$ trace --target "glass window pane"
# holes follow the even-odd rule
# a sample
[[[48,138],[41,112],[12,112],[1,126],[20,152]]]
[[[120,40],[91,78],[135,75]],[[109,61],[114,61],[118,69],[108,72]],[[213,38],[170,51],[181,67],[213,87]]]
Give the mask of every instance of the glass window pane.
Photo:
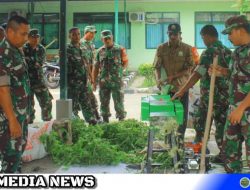
[[[49,45],[48,44],[52,43],[50,47],[48,48],[53,49],[57,49],[59,46],[58,40],[59,42],[59,35],[58,37],[59,31],[58,33],[59,29],[59,28],[58,24],[53,24],[54,23],[50,24],[45,24],[44,29],[44,41],[45,45]]]
[[[168,41],[167,28],[170,23],[179,23],[179,13],[167,13],[163,12],[165,13],[146,13],[146,48],[157,48],[160,44],[165,42]]]
[[[167,36],[168,26],[170,24],[163,24],[163,42],[167,42],[169,39],[168,34]]]
[[[225,28],[224,23],[217,23],[219,24],[214,24],[214,25],[216,28],[218,32],[219,36],[218,39],[219,37],[219,39],[223,44],[224,45],[229,48],[234,48],[233,44],[228,40],[228,35],[224,35],[221,33]]]
[[[146,27],[146,31],[147,35],[146,40],[146,48],[156,48],[163,42],[162,35],[163,35],[162,32],[162,25],[160,24],[147,24]]]
[[[224,22],[229,18],[233,16],[235,16],[239,14],[237,13],[212,13],[212,21],[215,22]]]
[[[179,23],[179,13],[163,13],[163,18],[162,22],[175,23]]]
[[[47,24],[48,22],[53,23],[57,23],[58,22],[59,24],[59,14],[55,13],[50,13],[52,14],[46,13],[48,14],[44,14],[44,20]]]
[[[202,28],[205,24],[201,23],[197,23],[195,27],[196,33],[195,31],[195,35],[196,47],[198,48],[202,48],[202,49],[206,48],[205,44],[204,44],[200,34],[200,32]]]
[[[119,44],[122,45],[122,46],[128,48],[126,47],[130,47],[129,31],[129,27],[127,24],[126,28],[126,32],[125,29],[125,24],[123,23],[119,23]]]
[[[43,14],[33,14],[33,23],[43,23]]]
[[[203,22],[201,21],[210,22],[212,21],[211,14],[211,13],[206,12],[202,13],[200,12],[195,14],[196,16],[196,22]]]

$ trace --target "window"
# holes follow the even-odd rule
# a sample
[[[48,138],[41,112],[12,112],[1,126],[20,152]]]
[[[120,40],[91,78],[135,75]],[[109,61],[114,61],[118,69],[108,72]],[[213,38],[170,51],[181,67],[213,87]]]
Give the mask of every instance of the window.
[[[225,21],[230,17],[235,16],[240,14],[237,12],[223,12],[225,13],[219,12],[197,12],[195,15],[195,43],[197,48],[206,48],[200,35],[200,31],[203,26],[207,24],[211,24],[214,25],[217,30],[219,35],[219,39],[223,44],[229,48],[234,48],[233,44],[228,40],[228,36],[226,35],[221,34],[221,31],[224,30],[225,26]]]
[[[4,23],[7,23],[8,19],[8,13],[0,13],[0,25]]]
[[[41,42],[44,46],[48,46],[49,45],[48,49],[58,49],[59,47],[59,14],[57,13],[34,13],[32,20],[29,16],[29,21],[31,25],[32,28],[37,28],[39,31],[41,35]]]
[[[151,12],[153,13],[146,13],[145,21],[146,23],[146,48],[149,49],[154,49],[158,47],[159,45],[160,44],[165,42],[168,41],[167,29],[169,24],[174,23],[179,23],[179,19],[180,19],[179,13],[155,13]]]
[[[114,20],[115,22],[115,17],[114,13],[74,13],[74,26],[79,27],[83,36],[83,33],[85,26],[89,25],[93,25],[97,28],[97,33],[94,40],[95,46],[97,48],[101,47],[103,44],[100,38],[100,33],[101,31],[106,29],[110,30],[114,33],[115,25]],[[130,39],[131,29],[130,31],[131,26],[130,23],[126,23],[125,21],[125,17],[124,13],[119,13],[119,44],[127,48],[128,50],[130,47]]]

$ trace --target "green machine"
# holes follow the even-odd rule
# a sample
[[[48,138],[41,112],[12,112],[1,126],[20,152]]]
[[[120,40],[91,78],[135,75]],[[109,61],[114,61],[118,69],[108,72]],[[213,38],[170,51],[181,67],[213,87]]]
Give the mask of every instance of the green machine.
[[[162,90],[161,95],[151,95],[144,97],[141,98],[141,120],[149,122],[151,127],[150,126],[148,137],[147,160],[146,167],[147,173],[151,173],[153,162],[152,160],[153,152],[163,152],[168,150],[154,150],[153,146],[154,136],[154,126],[156,125],[160,126],[163,125],[164,119],[165,121],[169,118],[173,118],[177,121],[178,125],[182,125],[184,121],[184,111],[182,103],[178,100],[176,100],[172,101],[170,95],[168,95],[169,89],[170,91],[170,85],[166,85],[162,87]],[[175,146],[177,146],[176,143],[176,137],[175,133],[171,133],[169,137],[165,137],[169,139],[169,140],[171,148]],[[176,163],[178,162],[177,157],[176,155],[173,159],[173,162]]]
[[[153,117],[174,117],[179,125],[183,124],[184,117],[184,111],[183,106],[179,100],[177,100],[171,101],[171,99],[170,95],[149,95],[149,96],[141,98],[141,120],[144,121],[150,121],[150,118]]]

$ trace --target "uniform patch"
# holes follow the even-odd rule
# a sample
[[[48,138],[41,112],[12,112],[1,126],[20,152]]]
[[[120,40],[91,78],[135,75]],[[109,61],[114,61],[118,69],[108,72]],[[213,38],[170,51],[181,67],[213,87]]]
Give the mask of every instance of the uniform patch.
[[[179,57],[182,57],[184,55],[182,51],[179,51],[178,54]]]

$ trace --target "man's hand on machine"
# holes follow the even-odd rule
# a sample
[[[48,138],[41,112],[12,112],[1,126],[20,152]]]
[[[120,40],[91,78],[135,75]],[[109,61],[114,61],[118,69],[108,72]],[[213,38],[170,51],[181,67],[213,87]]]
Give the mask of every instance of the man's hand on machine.
[[[160,91],[161,89],[162,84],[163,86],[163,81],[161,80],[157,80],[156,84],[157,82],[157,87]]]
[[[175,93],[174,96],[173,95],[171,99],[172,101],[178,98],[181,98],[183,96],[185,92],[181,89]]]

